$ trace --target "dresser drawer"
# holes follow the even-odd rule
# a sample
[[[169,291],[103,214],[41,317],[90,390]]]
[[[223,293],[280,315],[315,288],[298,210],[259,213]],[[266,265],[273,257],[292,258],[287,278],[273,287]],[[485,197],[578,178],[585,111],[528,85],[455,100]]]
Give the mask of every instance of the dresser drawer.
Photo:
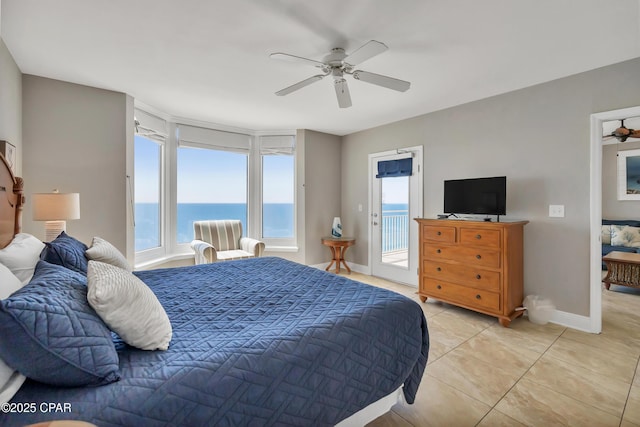
[[[500,273],[495,271],[485,270],[478,267],[454,264],[450,264],[445,262],[429,261],[425,260],[422,264],[421,274],[439,280],[443,280],[476,288],[499,292],[500,288]]]
[[[422,230],[424,239],[433,241],[449,243],[454,243],[456,239],[456,227],[423,225],[423,230]]]
[[[460,229],[460,243],[464,245],[477,246],[482,246],[496,248],[501,248],[501,230],[493,230],[469,228],[463,228]]]
[[[422,285],[420,291],[436,299],[462,304],[468,307],[493,312],[500,312],[500,294],[492,292],[486,290],[476,289],[439,280],[423,277]]]
[[[488,248],[451,245],[428,243],[423,243],[423,251],[422,255],[423,259],[432,260],[445,260],[458,262],[462,264],[467,264],[496,269],[501,267],[501,254],[500,250]]]

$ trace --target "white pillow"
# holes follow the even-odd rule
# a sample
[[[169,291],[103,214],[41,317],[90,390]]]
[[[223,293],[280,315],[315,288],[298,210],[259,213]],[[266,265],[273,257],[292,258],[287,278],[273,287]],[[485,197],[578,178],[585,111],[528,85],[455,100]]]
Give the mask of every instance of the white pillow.
[[[8,366],[0,358],[0,405],[8,402],[15,394],[24,382],[26,377]],[[5,299],[23,286],[19,279],[4,265],[0,263],[0,300]]]
[[[132,271],[132,267],[128,262],[126,258],[117,248],[107,241],[99,237],[94,237],[90,248],[85,252],[88,259],[98,261],[119,267],[128,271]]]
[[[172,328],[168,317],[164,309],[151,289],[143,282],[130,272],[115,266],[97,261],[89,261],[87,276],[87,298],[89,303],[109,328],[118,334],[129,345],[145,350],[167,350],[172,336]]]
[[[17,392],[26,379],[26,377],[8,366],[0,358],[0,404],[4,404],[10,401],[11,399]]]
[[[0,263],[0,300],[6,299],[8,297],[14,292],[21,288],[22,288],[23,284],[21,282],[7,267]]]
[[[611,237],[611,245],[616,246],[636,247],[640,247],[640,228],[636,227],[621,225],[612,225],[611,228],[612,232]]]
[[[33,274],[41,253],[45,246],[42,242],[30,234],[24,233],[18,233],[8,246],[0,250],[0,263],[8,267],[15,276],[24,284],[28,283]]]
[[[601,230],[601,243],[604,244],[611,245],[611,225],[602,225]]]

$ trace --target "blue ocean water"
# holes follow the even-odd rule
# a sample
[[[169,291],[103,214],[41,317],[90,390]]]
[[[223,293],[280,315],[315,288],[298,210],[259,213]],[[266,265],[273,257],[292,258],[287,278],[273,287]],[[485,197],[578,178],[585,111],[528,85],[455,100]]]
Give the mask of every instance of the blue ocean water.
[[[245,236],[247,228],[247,204],[232,204],[182,203],[177,205],[177,243],[189,243],[193,238],[193,222],[197,220],[238,219],[242,222]],[[160,242],[159,205],[155,203],[135,203],[135,251],[158,247]],[[263,236],[271,238],[282,238],[293,237],[294,217],[294,204],[264,204],[263,209]]]
[[[193,238],[193,221],[198,220],[233,219],[241,219],[246,236],[247,222],[247,204],[223,204],[185,203],[178,204],[177,215],[177,237],[178,243],[189,243]],[[135,250],[139,251],[156,247],[160,245],[159,205],[155,203],[135,203]],[[263,231],[264,237],[275,238],[288,238],[293,237],[294,229],[294,204],[264,204],[263,209]],[[404,204],[383,204],[382,217],[403,215],[408,217],[408,206]],[[331,226],[331,219],[327,219],[329,230]]]

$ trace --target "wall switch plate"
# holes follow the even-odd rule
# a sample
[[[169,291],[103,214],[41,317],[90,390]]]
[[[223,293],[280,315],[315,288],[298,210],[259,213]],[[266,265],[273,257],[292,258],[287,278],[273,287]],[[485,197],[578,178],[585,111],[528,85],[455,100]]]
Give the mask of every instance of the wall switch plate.
[[[549,205],[549,217],[565,217],[564,206],[565,205]]]
[[[362,204],[358,204],[358,211],[361,212],[363,211],[363,206]]]

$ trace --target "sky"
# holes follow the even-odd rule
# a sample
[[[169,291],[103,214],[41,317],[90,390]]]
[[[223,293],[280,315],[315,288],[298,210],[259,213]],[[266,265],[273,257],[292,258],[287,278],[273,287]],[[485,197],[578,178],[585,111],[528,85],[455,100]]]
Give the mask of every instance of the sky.
[[[177,163],[177,195],[178,203],[247,203],[247,155],[239,153],[190,148],[179,148]],[[136,203],[157,203],[159,195],[158,181],[157,177],[160,163],[157,144],[143,137],[135,136],[135,181]],[[264,203],[293,203],[294,199],[294,164],[292,156],[265,156],[264,168],[264,184],[263,197]]]

